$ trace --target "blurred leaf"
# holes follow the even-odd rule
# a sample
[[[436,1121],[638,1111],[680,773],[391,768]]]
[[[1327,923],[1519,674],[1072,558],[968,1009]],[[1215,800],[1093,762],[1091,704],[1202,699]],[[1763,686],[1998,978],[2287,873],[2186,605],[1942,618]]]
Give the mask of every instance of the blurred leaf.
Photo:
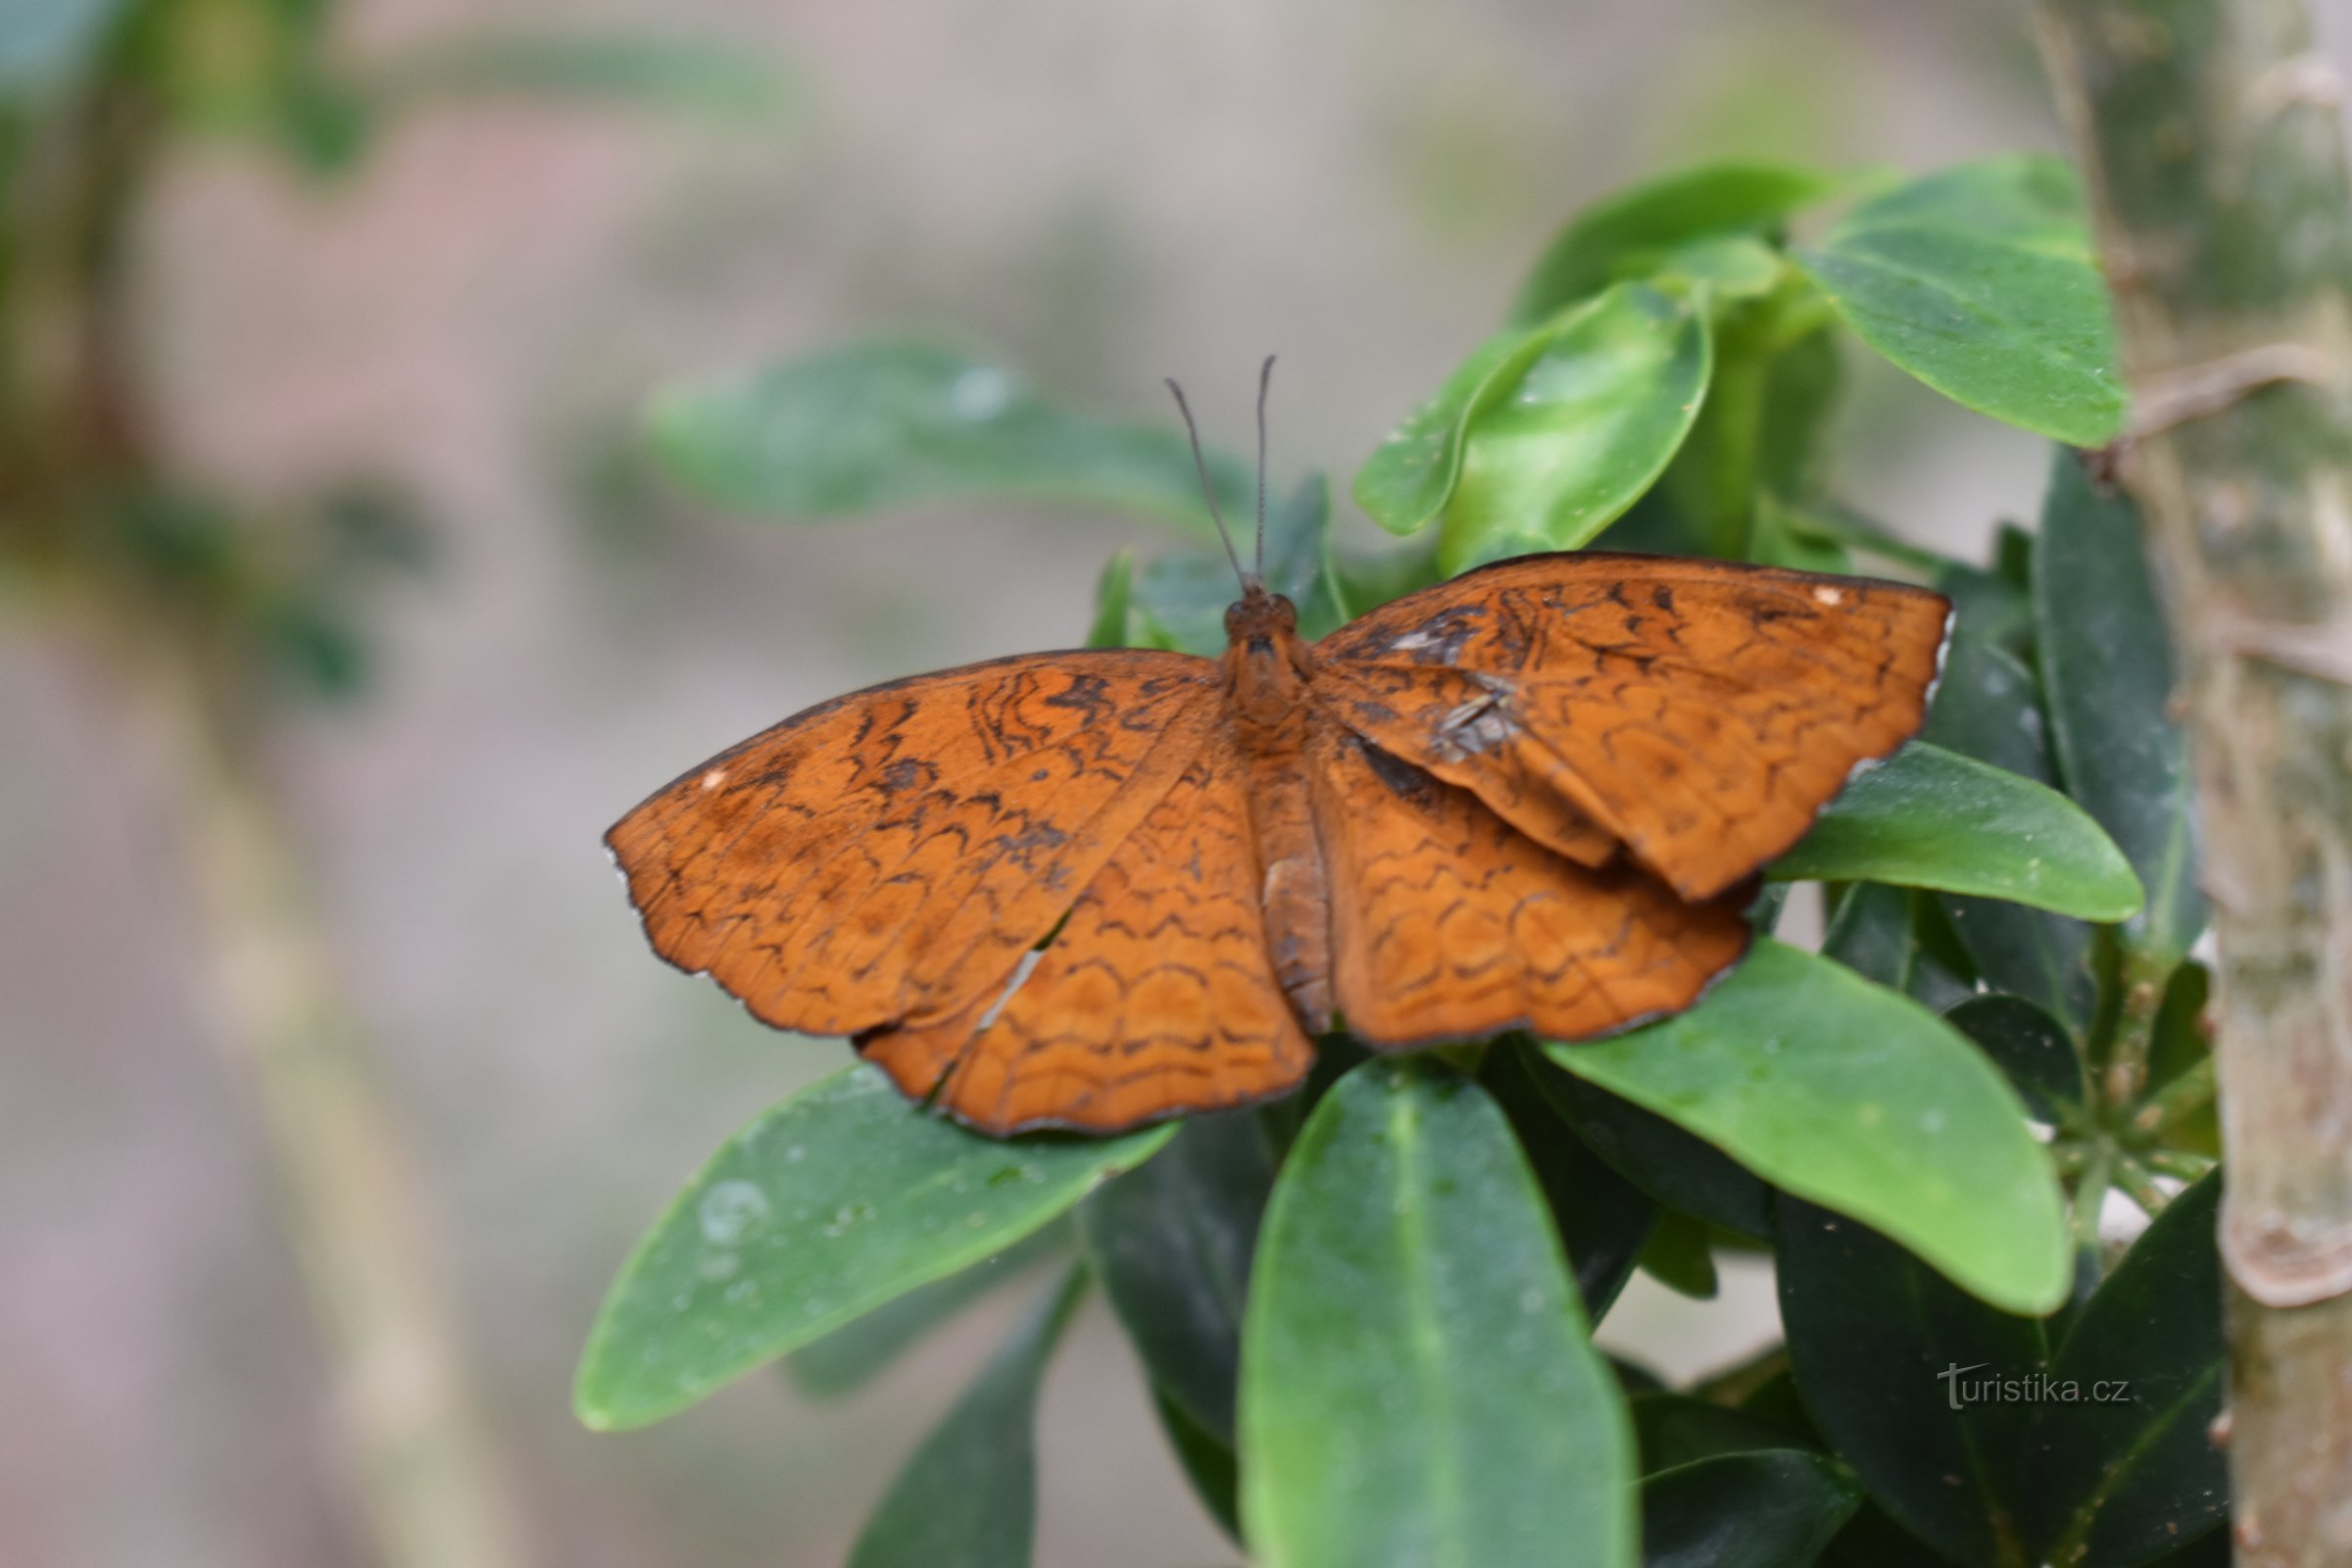
[[[1131,606],[1134,570],[1134,558],[1132,550],[1122,549],[1111,557],[1098,582],[1095,613],[1086,642],[1088,648],[1117,648],[1130,646],[1132,619]]]
[[[2113,836],[2150,890],[2148,906],[2126,924],[2120,937],[2161,975],[2183,956],[2205,927],[2208,907],[2196,881],[2196,828],[2184,732],[2168,711],[2175,682],[2171,641],[2146,562],[2137,512],[2120,491],[2104,498],[2075,453],[2056,452],[2040,524],[2033,583],[2037,646],[2055,750],[2067,789]]]
[[[1599,1157],[1667,1207],[1756,1240],[1770,1235],[1770,1189],[1727,1154],[1670,1121],[1546,1061],[1537,1083],[1583,1140]]]
[[[511,35],[462,37],[419,49],[374,73],[368,82],[371,96],[386,108],[403,113],[449,99],[536,97],[734,115],[765,115],[789,105],[796,93],[782,65],[751,48],[677,36]]]
[[[1804,1435],[1763,1415],[1687,1394],[1662,1392],[1641,1395],[1631,1399],[1630,1408],[1644,1476],[1721,1454],[1813,1446]]]
[[[2141,891],[2131,866],[2095,821],[2056,790],[1924,742],[1912,742],[1883,763],[1858,772],[1798,844],[1766,869],[1774,880],[1868,881],[1980,895],[2106,922],[2125,918],[2141,906]]]
[[[1353,496],[1366,514],[1393,534],[1410,535],[1441,514],[1460,474],[1462,427],[1486,385],[1506,366],[1518,359],[1537,334],[1519,329],[1498,333],[1478,345],[1434,394],[1377,447],[1355,473]]]
[[[1342,548],[1329,549],[1326,568],[1343,619],[1351,619],[1403,595],[1444,580],[1437,564],[1434,535],[1424,535],[1421,539],[1379,553]]]
[[[1552,1560],[1567,1540],[1591,1568],[1628,1568],[1636,1559],[1632,1448],[1619,1393],[1589,1340],[1557,1237],[1504,1117],[1483,1091],[1425,1056],[1376,1058],[1348,1074],[1318,1104],[1282,1170],[1266,1221],[1246,1326],[1242,1405],[1243,1514],[1255,1558],[1267,1568],[1420,1568],[1432,1562],[1507,1563]]]
[[[2126,398],[2116,367],[2109,298],[2097,269],[2072,171],[2058,159],[2027,155],[1984,160],[1927,175],[1862,205],[1834,226],[1820,248],[1792,253],[1863,340],[1899,367],[1968,408],[2075,445],[2096,447],[2120,430]]]
[[[2222,1410],[2227,1352],[2222,1312],[2224,1285],[2216,1239],[2222,1176],[2216,1171],[2178,1197],[2149,1226],[2076,1319],[2050,1367],[2052,1382],[2079,1395],[2039,1404],[2026,1450],[2024,1507],[2028,1539],[2047,1560],[2087,1568],[2138,1568],[2220,1522],[2230,1502],[2228,1465],[2207,1432]]]
[[[1787,503],[1813,498],[1826,484],[1831,449],[1829,438],[1845,377],[1838,335],[1833,322],[1808,332],[1777,348],[1767,367],[1755,440],[1757,475],[1765,494]]]
[[[573,1400],[580,1420],[599,1431],[640,1427],[682,1409],[745,1371],[811,1342],[887,1300],[994,1255],[1070,1207],[1099,1183],[1151,1157],[1174,1133],[1164,1126],[1109,1140],[988,1139],[910,1105],[878,1070],[862,1064],[830,1076],[779,1104],[723,1145],[639,1244],[607,1297],[582,1357]]]
[[[1946,1011],[1946,1019],[1977,1043],[2003,1072],[2039,1120],[2057,1125],[2079,1117],[2088,1096],[2082,1062],[2065,1029],[2043,1009],[2023,999],[1999,993],[1972,997]]]
[[[791,1353],[783,1363],[796,1389],[815,1397],[832,1397],[852,1393],[893,1363],[899,1356],[974,1301],[1026,1273],[1044,1260],[1067,1254],[1073,1240],[1069,1224],[1057,1220],[1030,1234],[1006,1250],[972,1266],[900,1296]]]
[[[2094,931],[2080,920],[1968,897],[1945,897],[1941,902],[1978,970],[1992,989],[2024,997],[2046,1009],[2080,1039],[2084,1035],[2095,1006]],[[1958,632],[1950,643],[1944,672],[1923,739],[2038,782],[2054,783],[2037,688],[2033,674],[2013,658]]]
[[[1555,1062],[1680,1124],[1779,1188],[1886,1229],[1966,1289],[2008,1310],[2047,1311],[2065,1298],[2072,1264],[2060,1196],[2045,1151],[2033,1139],[2014,1092],[1975,1047],[1936,1015],[1831,961],[1765,940],[1694,1008],[1610,1041],[1547,1048]]]
[[[1153,1404],[1169,1442],[1199,1500],[1231,1541],[1241,1544],[1238,1504],[1239,1468],[1231,1446],[1198,1425],[1157,1387],[1152,1388]]]
[[[1565,1077],[1537,1052],[1514,1040],[1488,1050],[1480,1065],[1479,1080],[1502,1109],[1537,1179],[1568,1255],[1589,1322],[1602,1320],[1629,1277],[1658,1216],[1657,1203],[1619,1174],[1567,1125],[1538,1080]]]
[[[1644,285],[1621,283],[1575,311],[1517,350],[1479,390],[1464,426],[1459,473],[1442,521],[1438,560],[1448,574],[1509,555],[1577,548],[1622,513],[1657,478],[1688,434],[1705,394],[1711,360],[1705,312]]]
[[[1836,193],[1841,181],[1810,171],[1759,163],[1725,163],[1697,167],[1615,192],[1580,211],[1552,240],[1523,284],[1508,316],[1513,326],[1529,327],[1617,280],[1664,266],[1669,252],[1721,236],[1752,236],[1770,233],[1792,212]]]
[[[663,391],[649,406],[647,427],[658,453],[680,478],[719,504],[797,520],[817,520],[944,499],[1000,496],[1123,509],[1177,522],[1213,545],[1215,540],[1185,436],[1172,428],[1115,425],[1065,411],[1042,399],[1010,369],[937,344],[869,341],[829,349],[751,374]],[[1212,451],[1209,466],[1230,518],[1250,516],[1254,485],[1247,467]]]
[[[1915,890],[1861,883],[1850,885],[1835,905],[1823,940],[1822,953],[1875,983],[1899,991],[1940,1013],[1976,991],[1973,975],[1962,961],[1966,956],[1946,954],[1929,940],[1928,920],[1941,918],[1936,908]]]
[[[1279,1159],[1255,1111],[1246,1109],[1191,1118],[1158,1156],[1105,1185],[1079,1206],[1079,1227],[1095,1268],[1154,1387],[1210,1436],[1231,1446],[1243,1313],[1261,1216]]]
[[[2016,1399],[1969,1399],[1962,1393],[1977,1380],[2024,1380],[2041,1371],[2046,1348],[2039,1323],[1994,1309],[1932,1273],[1909,1252],[1865,1226],[1790,1200],[1779,1207],[1778,1278],[1782,1313],[1797,1384],[1819,1428],[1887,1512],[1957,1563],[2020,1562],[2015,1507],[2018,1460],[2033,1406]]]
[[[897,1478],[860,1534],[848,1562],[854,1568],[1029,1568],[1035,1528],[1036,1496],[1035,1418],[1039,1390],[1054,1348],[1084,1292],[1086,1275],[1075,1268],[1045,1295]]]
[[[2030,594],[1998,573],[1955,562],[1939,564],[1931,576],[1931,583],[1954,602],[1956,629],[2022,662],[2028,660],[2034,640],[2034,612]]]
[[[1242,594],[1231,563],[1220,544],[1156,557],[1137,571],[1130,595],[1132,630],[1146,644],[1214,657],[1225,648],[1224,612]],[[1322,573],[1330,492],[1323,474],[1313,473],[1268,513],[1264,563],[1266,587],[1291,599],[1299,616],[1299,634],[1310,641],[1338,627],[1342,616]],[[1247,535],[1237,541],[1245,564],[1251,563],[1252,540]]]
[[[1706,1227],[1689,1215],[1669,1210],[1661,1215],[1646,1240],[1639,1259],[1641,1269],[1656,1281],[1688,1298],[1711,1301],[1719,1293],[1719,1281]]]
[[[1774,1448],[1706,1458],[1647,1477],[1642,1486],[1643,1568],[1809,1568],[1861,1503],[1861,1492],[1843,1466],[1823,1456],[1791,1448]]]

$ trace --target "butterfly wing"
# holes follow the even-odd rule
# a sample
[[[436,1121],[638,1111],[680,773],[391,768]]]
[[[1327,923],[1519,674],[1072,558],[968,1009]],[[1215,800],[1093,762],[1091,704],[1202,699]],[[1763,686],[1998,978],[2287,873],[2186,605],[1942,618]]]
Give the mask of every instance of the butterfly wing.
[[[1476,795],[1389,755],[1354,732],[1329,721],[1318,725],[1308,749],[1318,829],[1330,864],[1334,996],[1349,1029],[1376,1048],[1400,1049],[1524,1027],[1555,1040],[1587,1040],[1687,1008],[1745,953],[1751,932],[1742,914],[1752,882],[1703,902],[1686,902],[1642,866],[1622,858],[1598,869],[1555,853],[1506,823]]]
[[[1193,763],[1217,714],[1213,664],[1184,655],[1115,650],[1027,656],[927,675],[856,693],[794,716],[692,770],[631,811],[606,836],[657,952],[683,969],[709,973],[765,1023],[812,1033],[853,1035],[955,1008],[1001,986]]]
[[[1314,689],[1328,713],[1386,752],[1472,792],[1514,826],[1580,862],[1602,864],[1614,840],[1689,900],[1712,899],[1792,846],[1860,765],[1888,755],[1921,726],[1940,666],[1951,612],[1943,596],[1904,585],[1707,561],[1574,552],[1509,560],[1376,609],[1320,642]]]
[[[970,1125],[999,1136],[1043,1126],[1110,1133],[1169,1115],[1230,1106],[1287,1092],[1305,1077],[1314,1055],[1272,972],[1259,896],[1261,878],[1251,831],[1246,770],[1227,737],[1214,736],[1086,888],[1060,930],[1013,982],[944,1014],[915,1019],[860,1039],[860,1049],[911,1097],[932,1099]]]

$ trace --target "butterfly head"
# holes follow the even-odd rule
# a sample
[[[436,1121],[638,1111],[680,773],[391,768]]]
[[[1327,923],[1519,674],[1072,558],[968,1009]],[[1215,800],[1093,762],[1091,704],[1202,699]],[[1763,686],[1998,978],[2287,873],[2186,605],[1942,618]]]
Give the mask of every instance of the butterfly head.
[[[1246,581],[1244,597],[1227,607],[1223,620],[1229,643],[1238,647],[1263,643],[1270,646],[1284,639],[1297,637],[1297,611],[1291,601],[1282,595],[1270,592],[1257,581]]]

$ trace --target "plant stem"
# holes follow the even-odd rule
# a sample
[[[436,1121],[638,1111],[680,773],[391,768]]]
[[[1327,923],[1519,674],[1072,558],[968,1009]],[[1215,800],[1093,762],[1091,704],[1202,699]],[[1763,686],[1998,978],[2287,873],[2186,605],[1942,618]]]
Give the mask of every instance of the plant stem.
[[[2255,1568],[2334,1568],[2352,1557],[2352,1171],[2343,1133],[2352,1123],[2352,426],[2344,393],[2352,372],[2352,204],[2336,109],[2343,87],[2318,53],[2299,0],[2039,0],[2045,61],[2086,175],[2135,416],[2124,476],[2147,519],[2151,555],[2180,650],[2219,946],[2216,1052],[2230,1178],[2221,1244],[2232,1289],[2230,1455],[2238,1560]]]
[[[2113,1168],[2116,1183],[2150,1219],[2160,1214],[2171,1201],[2172,1196],[2157,1183],[2151,1168],[2129,1153],[2118,1153]]]
[[[2131,1118],[2132,1132],[2157,1138],[2211,1105],[2216,1093],[2216,1066],[2214,1057],[2208,1055],[2188,1068],[2155,1095],[2146,1100]]]

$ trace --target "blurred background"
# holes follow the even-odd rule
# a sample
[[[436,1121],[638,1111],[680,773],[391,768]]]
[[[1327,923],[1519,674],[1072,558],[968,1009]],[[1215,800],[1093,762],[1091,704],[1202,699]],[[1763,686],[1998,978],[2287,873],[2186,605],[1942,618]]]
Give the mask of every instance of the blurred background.
[[[1083,638],[1096,575],[1114,548],[1158,542],[1138,523],[1042,509],[933,510],[824,529],[745,522],[691,505],[640,455],[636,411],[650,389],[880,330],[931,331],[1001,353],[1068,404],[1131,420],[1165,417],[1160,375],[1184,377],[1211,434],[1244,448],[1255,362],[1277,350],[1276,464],[1340,477],[1487,332],[1546,234],[1581,201],[1677,162],[1735,154],[1922,169],[1984,152],[2057,146],[2022,8],[1850,0],[1458,0],[1458,4],[934,0],[857,6],[799,0],[516,0],[496,10],[425,0],[146,0],[180,17],[137,44],[188,97],[125,188],[96,332],[118,384],[92,440],[137,471],[125,535],[183,574],[301,523],[360,563],[259,567],[273,628],[252,669],[134,594],[91,594],[74,549],[34,537],[0,590],[0,1565],[371,1565],[364,1476],[336,1435],[427,1386],[465,1414],[475,1495],[518,1564],[827,1565],[1020,1305],[1004,1292],[849,1398],[820,1403],[766,1373],[650,1432],[599,1438],[573,1424],[567,1382],[598,1298],[634,1238],[719,1139],[848,1052],[773,1034],[647,954],[597,840],[613,816],[694,760],[808,704],[874,679]],[[1116,1331],[1094,1303],[1051,1374],[1042,1421],[1040,1564],[1177,1568],[1235,1556],[1185,1490]],[[2037,495],[2042,448],[1853,356],[1841,493],[1913,538],[1972,551]],[[105,112],[58,124],[74,48],[108,25],[109,0],[0,3],[1,169],[20,216],[41,169],[121,128]],[[417,1265],[394,1281],[447,1336],[381,1347],[318,1326],[344,1265],[300,1184],[304,1170],[359,1199]],[[1734,1269],[1710,1304],[1636,1281],[1603,1340],[1673,1375],[1734,1362],[1771,1334],[1770,1279]],[[316,80],[269,110],[201,88],[252,51],[261,14],[295,16]],[[633,65],[480,47],[523,36],[605,44],[653,36],[714,51]],[[0,518],[22,524],[50,449],[0,446]],[[295,1150],[270,1082],[333,1107]],[[37,236],[0,244],[0,288],[40,281]],[[390,84],[367,113],[327,89],[338,79]],[[2349,3],[2320,16],[2340,68]]]

